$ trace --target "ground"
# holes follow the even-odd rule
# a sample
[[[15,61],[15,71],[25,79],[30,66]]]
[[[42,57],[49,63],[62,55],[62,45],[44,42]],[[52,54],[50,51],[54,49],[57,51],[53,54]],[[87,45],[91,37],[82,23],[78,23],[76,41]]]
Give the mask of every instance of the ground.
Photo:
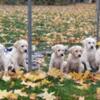
[[[25,73],[21,70],[17,70],[16,73],[9,73],[10,76],[2,76],[2,72],[0,75],[1,75],[0,84],[0,98],[4,100],[44,100],[56,100],[94,100],[98,99],[99,100],[100,88],[100,75],[88,72],[83,73],[79,74],[75,73],[70,73],[70,74],[66,76],[61,73],[56,69],[52,69],[52,71],[48,73],[47,74],[49,59],[51,57],[45,56],[44,59],[45,60],[42,66],[43,71],[35,71],[37,72],[32,71],[29,73]],[[96,22],[96,11],[95,4],[74,4],[76,5],[60,6],[33,6],[33,12],[32,16],[33,20],[32,24],[33,32],[33,39],[32,43],[37,46],[38,51],[50,48],[53,45],[57,43],[61,43],[69,45],[78,44],[80,44],[80,41],[84,38],[90,35],[95,36],[96,34],[96,28],[95,30]],[[27,38],[27,7],[25,6],[0,6],[0,42],[6,44],[4,45],[8,46],[12,45],[12,43],[20,38]]]

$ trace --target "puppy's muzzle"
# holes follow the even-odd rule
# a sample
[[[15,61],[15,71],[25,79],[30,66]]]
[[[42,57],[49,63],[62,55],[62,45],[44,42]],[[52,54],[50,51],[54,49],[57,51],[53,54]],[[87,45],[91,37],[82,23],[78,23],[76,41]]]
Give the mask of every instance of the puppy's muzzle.
[[[27,50],[24,50],[25,53],[27,53]]]
[[[61,56],[64,56],[62,53]]]
[[[81,57],[81,55],[78,55],[78,57]]]
[[[91,46],[91,50],[92,49],[95,47]]]

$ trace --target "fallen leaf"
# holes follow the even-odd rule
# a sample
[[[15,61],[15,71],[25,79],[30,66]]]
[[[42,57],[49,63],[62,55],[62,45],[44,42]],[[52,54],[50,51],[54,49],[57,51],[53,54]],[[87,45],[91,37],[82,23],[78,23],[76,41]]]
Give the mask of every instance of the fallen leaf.
[[[59,69],[53,68],[48,72],[48,75],[53,77],[58,78],[64,76],[64,75]]]
[[[11,79],[11,77],[7,75],[4,75],[2,78],[2,80],[6,81],[10,81]]]
[[[6,97],[10,100],[18,100],[18,96],[17,95],[13,93],[9,93],[8,97]]]
[[[80,86],[76,86],[77,88],[81,90],[85,90],[89,88],[90,85],[88,84],[83,84]]]
[[[95,74],[93,77],[94,80],[100,80],[100,74]]]
[[[40,70],[32,73],[26,73],[24,76],[25,79],[28,80],[26,79],[33,81],[35,81],[43,79],[48,75],[46,73]]]
[[[50,93],[48,93],[48,89],[44,89],[43,91],[45,92],[38,95],[38,96],[45,100],[56,100],[56,97],[54,96],[54,92]]]
[[[7,90],[0,90],[0,99],[4,99],[4,98],[8,97],[9,93]]]
[[[97,88],[96,91],[96,99],[99,100],[100,100],[100,88]]]
[[[15,90],[14,89],[14,94],[21,96],[27,97],[28,95],[24,92],[23,92],[19,89]]]
[[[79,99],[80,100],[85,100],[85,97],[84,96],[80,96]]]
[[[83,76],[82,79],[84,80],[88,79],[90,75],[90,71],[86,71]]]
[[[26,85],[28,87],[33,87],[33,88],[37,86],[39,86],[39,84],[37,83],[33,83],[29,81],[28,82],[22,81],[21,83],[22,85]]]
[[[33,93],[31,94],[30,94],[29,98],[30,96],[30,100],[36,100],[36,95],[37,94]]]

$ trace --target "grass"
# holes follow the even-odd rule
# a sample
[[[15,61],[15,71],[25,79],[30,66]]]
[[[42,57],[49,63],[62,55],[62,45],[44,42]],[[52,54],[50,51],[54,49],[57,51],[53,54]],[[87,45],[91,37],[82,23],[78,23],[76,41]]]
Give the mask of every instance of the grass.
[[[85,98],[85,100],[96,100],[96,89],[100,87],[100,81],[97,81],[96,84],[91,84],[89,88],[87,89],[82,89],[82,90],[77,88],[78,85],[79,87],[79,84],[75,83],[75,81],[67,79],[65,79],[65,80],[61,82],[60,80],[59,82],[59,78],[56,78],[48,76],[47,80],[48,79],[53,84],[52,86],[46,85],[41,85],[38,87],[33,88],[31,87],[27,87],[27,88],[23,85],[21,85],[21,80],[16,79],[11,81],[6,82],[2,80],[0,80],[0,90],[5,90],[7,89],[8,91],[13,90],[20,89],[24,91],[28,94],[36,93],[37,94],[42,93],[44,88],[48,88],[48,92],[51,93],[51,92],[55,92],[55,95],[59,97],[59,100],[74,100],[72,99],[78,100],[78,96],[84,96]],[[24,97],[18,96],[18,100],[30,100],[29,97]],[[41,98],[37,98],[36,100],[42,100]],[[2,99],[5,100],[7,99]]]
[[[96,32],[95,28],[96,22],[96,9],[95,4],[75,4],[77,5],[63,6],[34,6],[32,10],[32,19],[33,17],[32,26],[33,44],[39,45],[43,42],[45,45],[45,47],[48,47],[49,44],[50,46],[56,43],[79,43],[81,38],[82,39],[90,35],[91,35],[95,36]],[[0,42],[10,45],[15,41],[21,37],[24,38],[26,38],[27,34],[27,7],[25,6],[4,6],[0,5],[0,12],[1,10],[0,17]],[[56,34],[54,36],[54,33],[58,33]],[[57,38],[58,37],[60,38]]]

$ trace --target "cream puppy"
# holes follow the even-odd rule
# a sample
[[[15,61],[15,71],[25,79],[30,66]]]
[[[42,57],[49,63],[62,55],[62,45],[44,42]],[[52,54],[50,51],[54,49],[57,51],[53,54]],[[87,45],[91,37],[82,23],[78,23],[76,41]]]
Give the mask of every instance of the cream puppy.
[[[53,67],[55,67],[61,70],[62,62],[63,64],[65,51],[66,50],[68,49],[68,46],[65,46],[61,44],[56,44],[58,45],[55,45],[52,47],[53,53],[52,53],[50,62],[49,66],[49,70]]]
[[[65,65],[64,63],[65,70],[67,73],[70,72],[83,72],[84,70],[84,65],[82,64],[80,59],[82,54],[83,50],[81,46],[76,45],[71,47],[70,47],[68,51],[69,53],[66,64],[64,61]]]
[[[7,73],[10,66],[11,68],[11,65],[13,70],[13,67],[9,58],[10,58],[10,54],[9,56],[6,51],[4,50],[6,50],[4,46],[1,44],[0,45],[0,68],[1,70],[3,67],[5,73]],[[2,68],[1,68],[1,67],[2,67]]]
[[[82,42],[84,49],[81,59],[83,63],[84,62],[86,66],[86,69],[90,71],[93,70],[97,69],[96,68],[95,58],[96,48],[96,39],[92,37],[87,37],[89,38],[84,39]]]
[[[100,48],[98,48],[95,55],[96,65],[97,67],[98,65],[98,71],[96,71],[100,73]]]
[[[9,58],[10,62],[14,67],[16,70],[20,65],[24,66],[26,71],[28,71],[28,65],[26,63],[27,54],[28,50],[28,44],[26,40],[22,39],[17,41],[14,43],[14,45],[12,51],[7,54],[8,56],[8,60]]]
[[[7,69],[5,68],[4,68],[4,63],[4,59],[6,61],[4,53],[5,49],[4,45],[0,44],[0,69],[2,69],[2,68]]]

